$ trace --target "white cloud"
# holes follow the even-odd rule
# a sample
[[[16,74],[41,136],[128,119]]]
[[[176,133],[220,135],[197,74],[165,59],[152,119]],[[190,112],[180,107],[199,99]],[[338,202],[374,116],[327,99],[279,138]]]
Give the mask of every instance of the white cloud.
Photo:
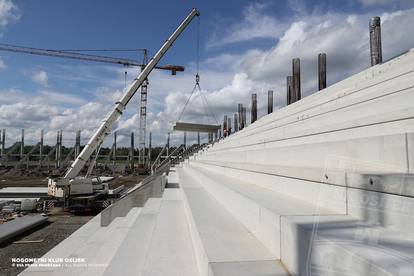
[[[395,4],[408,5],[413,5],[412,0],[359,0],[363,5],[368,6],[388,5],[392,4],[397,5]]]
[[[43,86],[47,86],[48,84],[48,76],[46,72],[42,70],[32,73],[31,78],[34,82],[39,84]]]
[[[244,12],[242,21],[233,25],[228,30],[219,29],[219,31],[222,35],[215,34],[207,44],[207,47],[215,47],[238,42],[249,41],[260,38],[271,38],[276,39],[282,32],[284,27],[284,23],[271,16],[264,14],[267,6],[263,4],[256,3],[247,7]]]
[[[9,23],[14,22],[20,19],[21,13],[18,7],[10,0],[0,0],[0,29],[4,29]]]

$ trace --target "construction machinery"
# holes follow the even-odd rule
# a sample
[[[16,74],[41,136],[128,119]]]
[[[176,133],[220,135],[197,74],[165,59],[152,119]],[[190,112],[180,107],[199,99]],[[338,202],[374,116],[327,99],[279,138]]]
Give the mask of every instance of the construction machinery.
[[[149,62],[143,68],[139,75],[125,91],[120,100],[116,102],[114,107],[107,117],[92,136],[76,159],[71,165],[63,177],[53,178],[49,178],[48,183],[48,195],[62,199],[70,204],[85,207],[91,207],[102,194],[107,194],[108,190],[107,184],[100,182],[99,179],[94,183],[91,178],[78,176],[81,171],[93,153],[102,143],[106,136],[110,134],[113,125],[119,118],[129,102],[136,92],[146,81],[148,76],[178,37],[195,17],[200,15],[197,9],[192,10]]]

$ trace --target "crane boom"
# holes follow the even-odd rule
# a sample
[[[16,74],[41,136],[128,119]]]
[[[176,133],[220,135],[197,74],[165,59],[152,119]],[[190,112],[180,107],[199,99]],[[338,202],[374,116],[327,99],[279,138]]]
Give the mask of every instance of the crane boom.
[[[115,106],[88,142],[66,173],[63,179],[67,180],[75,178],[83,168],[86,162],[97,147],[105,138],[110,132],[113,124],[118,119],[137,90],[147,78],[150,73],[156,66],[159,61],[172,45],[178,37],[189,24],[195,16],[199,16],[199,11],[194,8],[182,22],[169,38],[165,42],[159,50],[144,68],[139,75],[128,88],[118,102],[116,102]]]

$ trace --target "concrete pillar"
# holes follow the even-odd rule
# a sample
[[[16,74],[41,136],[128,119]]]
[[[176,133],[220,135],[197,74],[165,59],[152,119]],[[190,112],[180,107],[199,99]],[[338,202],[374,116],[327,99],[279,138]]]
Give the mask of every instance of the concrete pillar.
[[[247,113],[246,107],[242,107],[242,122],[243,128],[246,127],[246,111]]]
[[[257,119],[257,94],[255,93],[253,94],[252,95],[251,112],[251,123],[254,123]]]
[[[200,132],[197,133],[197,139],[199,147],[200,145]]]
[[[59,149],[60,135],[60,131],[57,131],[56,139],[55,154],[55,168],[58,168],[59,166]]]
[[[149,132],[149,140],[148,155],[148,159],[147,164],[148,162],[148,167],[151,167],[151,160],[152,144],[152,132]]]
[[[42,166],[43,155],[43,151],[44,137],[44,130],[42,129],[40,133],[40,137],[39,150],[39,166]]]
[[[3,129],[1,135],[1,149],[0,147],[1,152],[0,153],[2,158],[4,156],[5,152],[5,143],[6,129]]]
[[[59,165],[60,167],[60,162],[62,159],[63,142],[63,130],[60,131],[59,142]]]
[[[238,113],[235,113],[234,116],[234,132],[235,132],[239,131],[238,120]]]
[[[169,156],[170,141],[170,133],[168,133],[167,140],[166,150],[167,152],[167,156]]]
[[[134,141],[134,132],[131,132],[130,143],[130,166],[131,170],[134,170],[134,160],[135,162],[134,157],[135,152]]]
[[[80,139],[81,131],[79,130],[76,131],[75,146],[75,159],[80,153]]]
[[[20,160],[24,159],[23,158],[24,152],[24,129],[22,129],[21,132],[21,138],[20,153]]]
[[[320,53],[318,56],[318,85],[319,91],[324,89],[327,87],[326,80],[326,54],[324,53]]]
[[[187,147],[186,140],[187,136],[187,132],[184,132],[184,142],[183,140],[184,149],[188,148]]]
[[[228,120],[227,119],[227,115],[224,115],[223,122],[223,137],[226,137],[228,133],[227,132],[227,124]]]
[[[382,52],[381,31],[381,21],[380,17],[376,16],[371,18],[369,22],[370,44],[371,65],[373,66],[382,63]]]
[[[268,114],[272,113],[273,111],[273,90],[269,90],[268,93]]]
[[[227,127],[227,132],[229,136],[232,132],[231,122],[231,118],[228,118]]]
[[[238,114],[239,130],[240,130],[244,128],[242,116],[243,105],[242,104],[238,104]]]
[[[218,133],[216,132],[214,132],[214,141],[217,141]]]
[[[293,102],[299,101],[301,98],[301,87],[300,60],[299,58],[294,58],[292,61],[292,80]]]
[[[114,165],[117,157],[117,133],[115,130],[113,138],[113,153],[112,151],[113,157],[112,155],[113,161],[113,163]]]
[[[218,135],[219,139],[223,137],[222,136],[221,125],[220,128],[218,131]]]
[[[292,99],[292,92],[293,94],[292,87],[292,76],[287,76],[286,81],[287,79],[286,85],[287,83],[287,105],[289,105],[293,102]]]

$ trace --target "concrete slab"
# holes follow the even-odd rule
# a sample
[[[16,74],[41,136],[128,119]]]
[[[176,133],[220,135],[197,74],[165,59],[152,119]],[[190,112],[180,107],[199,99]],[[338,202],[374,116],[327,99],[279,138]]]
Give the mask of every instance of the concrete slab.
[[[157,220],[156,226],[146,258],[146,263],[142,275],[151,276],[161,275],[182,276],[187,276],[198,275],[198,271],[195,258],[192,244],[183,204],[181,200],[177,200],[165,199],[162,203]]]
[[[195,184],[196,180],[180,169],[180,183],[183,189],[184,201],[189,221],[194,246],[196,253],[199,270],[201,275],[214,275],[211,267],[211,263],[234,262],[235,267],[236,265],[246,261],[265,261],[274,260],[276,266],[276,260],[272,254],[255,238],[253,234],[238,221],[217,201],[203,188],[199,185]],[[260,275],[258,269],[257,273],[252,273],[252,275]]]
[[[110,266],[108,266],[103,275],[107,276],[112,275],[116,276],[120,274],[128,276],[129,275],[141,275],[145,262],[148,250],[150,246],[157,219],[158,212],[162,201],[162,198],[149,198],[137,219],[120,246],[112,260]]]
[[[339,274],[346,275],[413,275],[414,271],[414,235],[402,232],[394,231],[364,222],[348,216],[290,216],[282,218],[282,261],[293,275],[308,275],[312,273],[335,275]]]
[[[182,190],[177,188],[168,188],[164,190],[163,199],[164,201],[173,200],[182,200]]]
[[[0,243],[12,238],[22,233],[39,225],[43,224],[47,222],[47,217],[40,215],[25,215],[27,216],[18,217],[13,220],[7,222],[2,224],[0,224]]]
[[[287,276],[289,275],[283,267],[279,261],[252,261],[248,262],[229,262],[211,263],[210,274],[217,276],[257,276],[262,275],[283,276]]]

